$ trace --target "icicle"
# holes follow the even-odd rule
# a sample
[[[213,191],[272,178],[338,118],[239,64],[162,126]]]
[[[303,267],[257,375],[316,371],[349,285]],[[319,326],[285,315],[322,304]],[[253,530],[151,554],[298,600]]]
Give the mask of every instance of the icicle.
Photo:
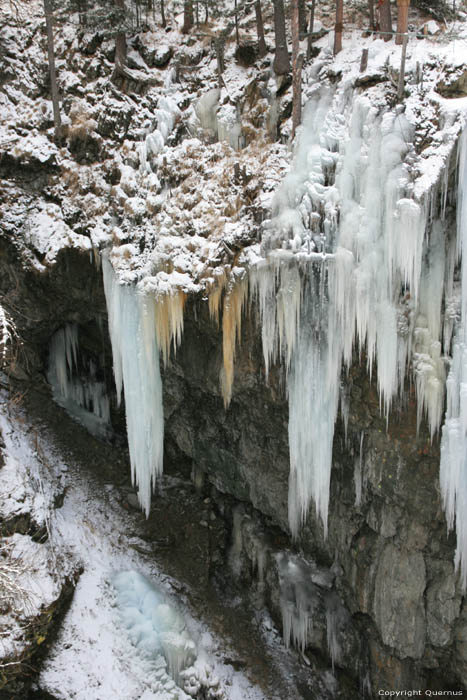
[[[223,311],[223,368],[221,371],[221,387],[225,408],[229,406],[231,400],[234,370],[234,361],[237,342],[240,340],[242,316],[242,311],[246,300],[248,288],[248,281],[246,276],[241,280],[234,283],[232,287],[226,294],[224,298]]]
[[[152,306],[156,324],[156,333],[165,368],[170,352],[170,347],[172,343],[174,352],[181,341],[184,319],[183,315],[186,298],[186,294],[182,291],[176,289],[173,293],[161,294],[156,299],[146,300]]]
[[[227,274],[225,269],[219,269],[218,267],[219,273],[215,276],[213,285],[208,291],[208,304],[210,316],[213,319],[218,323],[219,321],[219,312],[221,300],[228,280]]]
[[[150,509],[151,494],[157,477],[162,473],[163,457],[163,439],[164,427],[163,420],[162,387],[159,366],[159,353],[157,340],[155,302],[153,298],[141,294],[133,287],[120,284],[107,257],[103,256],[104,287],[107,305],[116,386],[119,397],[123,386],[132,477],[132,481],[137,485],[140,504],[147,517]],[[178,327],[176,323],[171,326]]]
[[[288,381],[289,401],[289,437],[290,459],[289,496],[289,523],[293,537],[297,537],[301,526],[306,519],[310,500],[314,500],[316,511],[322,522],[325,535],[327,534],[327,523],[334,428],[338,406],[340,379],[341,356],[338,329],[331,327],[336,317],[332,312],[325,296],[316,294],[316,286],[320,284],[321,271],[310,268],[308,285],[305,290],[299,338],[294,353]]]

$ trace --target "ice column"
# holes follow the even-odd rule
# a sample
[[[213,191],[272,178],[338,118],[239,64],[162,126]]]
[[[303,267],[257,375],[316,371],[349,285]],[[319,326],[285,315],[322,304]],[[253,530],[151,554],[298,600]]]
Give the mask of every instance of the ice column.
[[[156,326],[156,301],[153,297],[139,293],[135,287],[120,284],[108,259],[104,255],[103,260],[104,286],[107,306],[114,367],[114,373],[118,399],[120,401],[123,387],[124,394],[128,440],[133,483],[138,487],[138,497],[142,508],[148,516],[150,508],[151,494],[157,477],[162,473],[163,461],[163,436],[164,432],[162,394]]]
[[[461,322],[454,339],[452,362],[447,381],[447,404],[445,422],[442,430],[440,472],[441,491],[449,530],[456,525],[457,543],[455,563],[460,572],[463,588],[467,589],[467,129],[464,129],[460,146],[457,220],[458,238],[458,250],[462,255],[461,273],[462,287]]]

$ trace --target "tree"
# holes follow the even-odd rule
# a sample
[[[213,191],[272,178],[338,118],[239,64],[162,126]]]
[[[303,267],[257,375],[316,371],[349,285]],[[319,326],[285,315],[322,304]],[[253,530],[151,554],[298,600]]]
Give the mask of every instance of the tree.
[[[261,0],[255,0],[255,6],[256,22],[258,41],[258,54],[260,58],[267,54],[267,47],[265,42],[264,31],[264,26],[262,16],[261,4]]]
[[[335,24],[334,45],[334,50],[333,52],[336,56],[342,49],[342,42],[343,20],[343,0],[336,0],[336,20]]]
[[[51,0],[44,0],[44,10],[46,25],[47,37],[48,59],[53,110],[55,135],[55,139],[58,141],[61,135],[61,121],[57,80],[55,62],[55,58],[52,13]]]
[[[193,0],[184,0],[184,21],[182,31],[185,34],[189,32],[192,28],[194,24]]]
[[[294,138],[297,128],[301,121],[301,76],[303,61],[303,54],[300,53],[300,11],[299,6],[300,0],[293,0],[292,9],[292,75],[293,97],[292,120],[292,138]]]
[[[312,0],[312,4],[311,4],[309,24],[308,30],[307,49],[306,58],[308,62],[311,59],[312,53],[313,34],[314,26],[314,20],[316,0]]]
[[[395,44],[403,44],[403,35],[407,32],[408,26],[408,14],[409,10],[410,0],[397,0],[398,9],[397,20],[397,32],[395,40]]]
[[[390,4],[390,0],[379,0],[378,5],[380,20],[380,29],[382,33],[382,37],[385,41],[389,41],[391,39],[392,31],[392,21]]]
[[[273,0],[274,6],[274,19],[275,41],[275,55],[273,65],[274,72],[278,75],[282,75],[288,73],[291,69],[288,51],[286,38],[285,17],[283,0]]]
[[[375,18],[374,5],[374,0],[368,0],[369,18],[370,28],[373,32],[376,28]]]
[[[305,0],[300,0],[298,5],[299,9],[299,37],[302,41],[305,37],[307,32],[307,28],[306,7]]]

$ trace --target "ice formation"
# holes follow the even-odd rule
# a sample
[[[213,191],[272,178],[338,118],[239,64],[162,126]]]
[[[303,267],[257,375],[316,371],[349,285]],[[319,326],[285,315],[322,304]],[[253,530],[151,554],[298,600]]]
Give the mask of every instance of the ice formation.
[[[152,296],[139,293],[133,286],[120,284],[109,260],[104,256],[103,265],[104,286],[108,312],[109,330],[112,347],[114,373],[118,399],[120,403],[123,388],[124,393],[128,440],[132,475],[132,481],[138,486],[138,497],[145,514],[149,514],[152,490],[158,476],[162,473],[163,459],[163,443],[164,427],[163,420],[162,387],[159,364],[159,350],[156,323],[156,299]]]
[[[252,292],[258,298],[262,323],[263,348],[266,371],[275,359],[282,358],[288,372],[290,471],[289,488],[289,524],[294,537],[307,517],[309,505],[313,501],[326,536],[334,426],[338,410],[342,368],[349,368],[355,348],[366,361],[370,376],[375,366],[382,411],[387,415],[395,398],[403,391],[408,369],[413,368],[419,404],[419,421],[425,412],[432,438],[441,423],[445,389],[445,365],[442,355],[441,314],[443,297],[452,292],[454,270],[452,244],[443,227],[446,193],[442,193],[442,207],[437,206],[435,189],[416,198],[409,170],[414,157],[413,128],[400,109],[385,112],[365,95],[325,88],[317,92],[307,105],[292,167],[276,197],[273,215],[262,243],[266,257],[250,275]]]
[[[110,426],[110,409],[109,400],[104,382],[96,380],[96,367],[90,360],[85,372],[78,364],[79,354],[78,328],[77,324],[67,324],[53,335],[49,345],[49,359],[47,377],[52,388],[54,399],[91,432],[104,438],[109,434]]]
[[[159,98],[158,106],[153,115],[157,125],[155,129],[147,134],[145,138],[138,147],[138,152],[140,164],[140,173],[144,175],[152,175],[152,159],[160,153],[164,146],[170,133],[173,129],[176,120],[180,115],[180,111],[174,100],[168,96],[163,96]]]
[[[202,129],[206,130],[217,140],[227,142],[233,148],[237,150],[241,148],[246,144],[241,132],[241,121],[237,109],[234,105],[226,105],[220,106],[219,101],[221,92],[217,87],[209,90],[200,97],[195,107],[196,114]]]
[[[456,567],[460,569],[462,585],[467,589],[467,129],[465,129],[461,141],[459,160],[459,174],[457,220],[458,230],[458,253],[462,255],[461,269],[462,298],[460,323],[453,341],[453,357],[447,381],[447,403],[445,421],[442,431],[440,470],[440,481],[442,497],[449,530],[456,526],[457,544],[455,559]]]
[[[287,648],[292,644],[304,652],[306,647],[313,622],[313,613],[319,602],[319,591],[311,579],[309,567],[296,556],[281,553],[276,556],[279,573],[280,595],[280,602],[282,617],[283,640]]]
[[[158,680],[161,686],[158,690],[170,690],[174,685],[167,676],[167,672],[176,684],[180,684],[182,672],[190,667],[196,659],[196,646],[186,628],[186,624],[182,616],[144,576],[135,571],[123,571],[113,577],[112,583],[116,593],[116,600],[121,622],[132,642],[143,656],[151,658],[164,657],[165,661],[160,658]],[[181,698],[179,690],[173,697]]]

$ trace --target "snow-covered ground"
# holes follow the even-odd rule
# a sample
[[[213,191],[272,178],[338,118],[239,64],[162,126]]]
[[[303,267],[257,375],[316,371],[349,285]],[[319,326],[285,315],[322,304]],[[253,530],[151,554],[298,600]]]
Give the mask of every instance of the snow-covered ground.
[[[234,700],[263,700],[263,693],[247,681],[246,677],[220,661],[227,648],[200,620],[194,619],[177,590],[181,587],[137,550],[144,551],[146,543],[132,534],[132,518],[122,507],[111,483],[101,493],[96,482],[83,477],[66,463],[53,445],[2,393],[0,407],[0,429],[4,442],[0,512],[4,520],[27,512],[37,524],[45,523],[49,535],[45,543],[34,542],[29,535],[16,534],[1,541],[11,547],[11,561],[22,565],[15,579],[24,594],[24,610],[2,617],[2,657],[21,652],[23,642],[19,630],[22,620],[33,617],[58,598],[64,579],[80,572],[72,601],[38,678],[38,686],[60,700],[104,700],[114,698],[129,700],[184,700],[195,696],[203,688],[207,698],[224,698]],[[58,494],[64,494],[63,506],[55,508],[52,503]]]

